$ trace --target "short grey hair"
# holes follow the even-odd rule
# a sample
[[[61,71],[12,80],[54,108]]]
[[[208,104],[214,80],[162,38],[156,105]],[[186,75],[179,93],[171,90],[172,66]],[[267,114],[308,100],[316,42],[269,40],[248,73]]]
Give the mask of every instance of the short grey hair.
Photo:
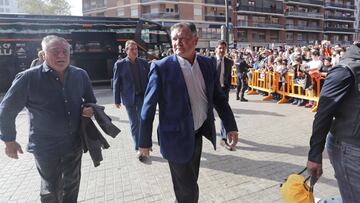
[[[53,42],[55,41],[59,41],[64,43],[68,45],[68,49],[70,50],[70,45],[65,38],[60,37],[55,35],[49,35],[44,37],[41,43],[42,49],[43,51],[47,51],[48,45]]]
[[[181,23],[177,23],[171,26],[170,31],[171,32],[176,29],[182,28],[186,27],[186,28],[190,29],[194,37],[197,37],[197,32],[196,25],[194,23],[188,22],[179,22]]]

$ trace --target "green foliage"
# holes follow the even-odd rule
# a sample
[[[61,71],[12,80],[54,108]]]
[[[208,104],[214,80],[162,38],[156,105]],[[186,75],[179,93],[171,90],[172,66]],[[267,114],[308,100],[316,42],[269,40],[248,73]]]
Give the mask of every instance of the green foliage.
[[[71,10],[70,12],[71,7],[69,3],[65,0],[19,0],[18,3],[19,3],[19,7],[26,13],[32,14],[49,15],[71,15]]]

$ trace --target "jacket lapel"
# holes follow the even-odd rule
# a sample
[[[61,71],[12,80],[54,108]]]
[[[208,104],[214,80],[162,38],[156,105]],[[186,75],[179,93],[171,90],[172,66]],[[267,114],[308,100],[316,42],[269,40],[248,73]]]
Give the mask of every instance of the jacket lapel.
[[[185,99],[186,100],[188,104],[190,109],[191,109],[191,105],[189,95],[187,88],[187,87],[183,73],[181,69],[180,63],[178,62],[177,57],[175,54],[172,57],[172,63],[171,67],[173,67],[175,72],[175,76],[179,77],[179,87],[184,87]]]
[[[207,66],[206,61],[205,63],[204,58],[198,55],[197,54],[197,59],[200,69],[202,73],[205,84],[206,89],[206,93],[208,100],[209,98],[209,91],[208,89],[210,86],[209,82],[211,81],[210,74],[209,74],[211,69],[208,67]]]

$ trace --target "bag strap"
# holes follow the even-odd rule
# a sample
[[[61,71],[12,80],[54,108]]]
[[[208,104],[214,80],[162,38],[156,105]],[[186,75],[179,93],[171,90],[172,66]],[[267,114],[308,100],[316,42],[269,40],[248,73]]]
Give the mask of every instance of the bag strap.
[[[310,175],[311,176],[306,177],[304,181],[304,185],[310,178],[310,186],[309,191],[312,192],[313,192],[313,189],[316,182],[316,179],[314,178]],[[306,171],[307,169],[307,168],[306,166],[303,170],[298,173],[298,175],[300,175]]]

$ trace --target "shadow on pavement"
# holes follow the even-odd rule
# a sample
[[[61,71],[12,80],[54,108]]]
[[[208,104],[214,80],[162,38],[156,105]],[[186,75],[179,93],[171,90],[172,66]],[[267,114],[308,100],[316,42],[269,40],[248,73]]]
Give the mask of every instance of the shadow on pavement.
[[[242,175],[251,177],[255,177],[279,182],[279,186],[283,182],[285,178],[292,173],[296,173],[302,170],[306,166],[302,165],[297,165],[289,163],[276,161],[259,161],[241,157],[230,155],[219,155],[203,152],[201,156],[207,160],[201,160],[201,168],[204,168],[221,171],[238,175]],[[320,177],[320,182],[334,187],[338,187],[336,181],[336,180],[324,177]],[[234,167],[235,164],[238,167]]]
[[[305,146],[296,146],[288,147],[271,145],[263,144],[239,138],[239,143],[244,143],[242,144],[250,145],[250,147],[242,146],[236,146],[236,149],[240,150],[255,151],[259,151],[277,153],[281,153],[298,156],[307,156],[307,153],[309,149],[309,147]]]
[[[241,114],[258,115],[265,115],[274,116],[285,117],[285,115],[276,113],[275,112],[261,111],[256,110],[242,109],[232,108],[233,113],[236,114]]]

